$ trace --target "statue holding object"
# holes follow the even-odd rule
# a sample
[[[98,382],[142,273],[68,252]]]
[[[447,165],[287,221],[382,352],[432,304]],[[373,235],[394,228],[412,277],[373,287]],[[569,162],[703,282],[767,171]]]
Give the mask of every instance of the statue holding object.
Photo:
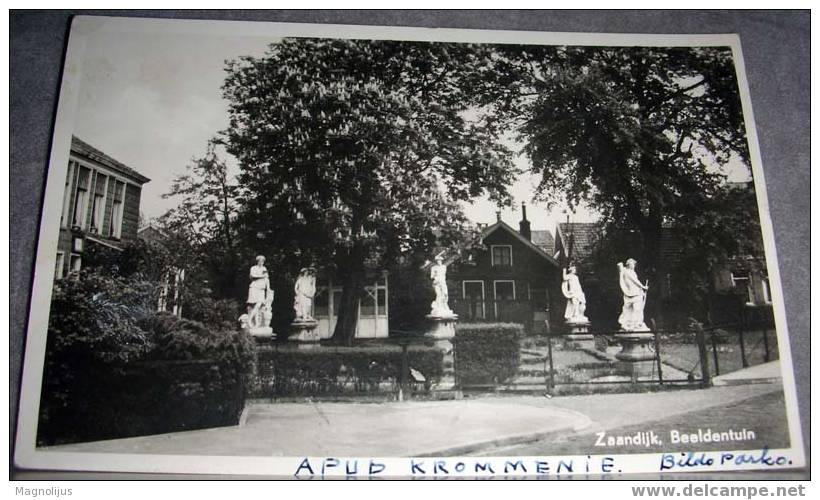
[[[447,267],[443,262],[441,255],[437,255],[435,259],[436,264],[431,267],[431,272],[430,276],[432,281],[432,285],[436,296],[434,301],[431,304],[431,311],[430,316],[435,317],[450,317],[455,316],[448,303],[449,300],[446,279]]]
[[[624,299],[623,308],[618,320],[622,330],[629,332],[643,332],[650,331],[644,321],[644,307],[646,299],[646,292],[648,289],[648,283],[642,284],[639,280],[635,271],[635,267],[636,263],[635,259],[629,258],[625,264],[618,262],[619,276],[619,283]]]
[[[563,294],[567,301],[564,317],[567,324],[584,324],[589,323],[589,319],[585,316],[586,302],[585,295],[581,286],[577,273],[577,269],[575,265],[570,265],[569,267],[562,270],[562,274],[563,280],[561,289]]]
[[[248,292],[247,305],[247,312],[239,318],[242,328],[261,333],[269,333],[272,316],[272,305],[274,297],[274,293],[271,287],[268,272],[265,266],[265,257],[261,255],[256,257],[256,265],[252,266],[249,273],[250,281]]]
[[[301,269],[300,274],[295,283],[294,288],[294,301],[295,321],[306,321],[313,320],[312,312],[313,306],[313,302],[316,292],[316,269],[311,267]]]

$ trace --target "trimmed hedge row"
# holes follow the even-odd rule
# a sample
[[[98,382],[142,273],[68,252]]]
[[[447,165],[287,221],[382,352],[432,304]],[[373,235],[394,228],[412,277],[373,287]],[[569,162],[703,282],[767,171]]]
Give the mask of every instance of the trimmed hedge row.
[[[401,347],[390,345],[345,347],[335,346],[315,346],[309,349],[300,349],[297,345],[275,345],[258,349],[256,383],[250,395],[256,397],[332,396],[336,395],[393,392],[401,380],[402,352]],[[442,376],[442,351],[431,347],[413,346],[408,349],[408,366],[423,374],[426,380],[425,390]]]
[[[210,360],[183,361],[139,362],[127,364],[98,364],[87,366],[59,391],[43,396],[38,433],[38,445],[42,446],[120,438],[232,425],[236,424],[244,406],[244,380],[233,367]]]
[[[518,370],[520,362],[519,340],[524,336],[524,326],[517,323],[457,323],[453,341],[456,355],[456,370],[461,386],[480,385],[496,385],[505,383],[514,378]]]

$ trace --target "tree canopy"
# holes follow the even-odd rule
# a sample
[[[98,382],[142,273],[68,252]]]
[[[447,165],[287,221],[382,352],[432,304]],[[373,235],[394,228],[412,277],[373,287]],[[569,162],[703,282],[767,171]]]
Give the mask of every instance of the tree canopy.
[[[222,139],[227,149],[240,163],[241,228],[248,245],[260,250],[288,247],[288,262],[279,262],[283,267],[330,263],[343,282],[342,308],[334,337],[343,342],[352,339],[366,262],[386,267],[400,258],[429,252],[437,242],[463,238],[468,226],[457,202],[485,195],[500,203],[509,203],[507,188],[515,174],[510,151],[498,140],[503,130],[472,112],[470,90],[462,84],[461,72],[482,62],[474,49],[468,45],[340,39],[287,39],[272,45],[264,58],[243,57],[228,64],[224,95],[229,104],[230,124]]]
[[[498,120],[515,129],[536,174],[540,174],[539,195],[547,199],[564,199],[571,205],[583,201],[600,212],[608,226],[622,230],[636,230],[641,236],[639,247],[632,250],[650,277],[664,276],[665,264],[660,257],[662,227],[686,227],[694,231],[712,225],[721,212],[712,210],[724,196],[727,164],[748,165],[748,150],[731,49],[719,47],[690,48],[622,47],[509,46],[492,50],[487,63],[471,76],[479,105],[492,107],[498,114]],[[745,214],[755,218],[757,212]]]

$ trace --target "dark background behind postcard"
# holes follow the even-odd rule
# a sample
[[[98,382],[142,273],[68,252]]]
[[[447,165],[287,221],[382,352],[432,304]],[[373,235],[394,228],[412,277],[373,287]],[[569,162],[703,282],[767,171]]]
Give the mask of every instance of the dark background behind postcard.
[[[512,30],[617,33],[736,33],[740,36],[761,152],[783,288],[805,445],[808,458],[810,410],[810,271],[810,11],[378,11],[93,11],[12,11],[10,15],[10,428],[11,443],[14,443],[24,340],[44,188],[64,52],[72,14],[148,17],[212,19]]]

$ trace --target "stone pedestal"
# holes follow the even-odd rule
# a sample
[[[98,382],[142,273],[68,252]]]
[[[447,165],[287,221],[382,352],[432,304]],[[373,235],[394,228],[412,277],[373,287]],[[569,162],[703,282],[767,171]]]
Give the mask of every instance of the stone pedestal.
[[[653,334],[649,333],[625,333],[616,335],[616,340],[622,345],[622,350],[614,355],[618,361],[618,370],[631,377],[633,381],[640,379],[651,377],[655,372],[656,354],[653,346],[654,338]]]
[[[567,346],[571,348],[579,349],[583,348],[588,349],[595,349],[594,335],[588,333],[590,323],[588,322],[568,322],[565,326],[570,332],[570,334],[565,336]]]
[[[271,327],[252,327],[246,329],[249,334],[253,337],[256,342],[260,344],[264,344],[269,343],[276,339],[276,335]]]
[[[288,341],[299,342],[298,348],[312,348],[319,345],[320,337],[316,329],[318,325],[318,321],[314,319],[296,319],[291,324],[291,332],[288,337]]]
[[[443,355],[443,375],[440,381],[432,387],[434,391],[455,391],[455,397],[460,400],[461,392],[455,385],[454,347],[452,340],[455,335],[455,324],[459,318],[456,314],[445,316],[426,315],[430,325],[427,335],[434,339],[434,346],[442,351]]]

